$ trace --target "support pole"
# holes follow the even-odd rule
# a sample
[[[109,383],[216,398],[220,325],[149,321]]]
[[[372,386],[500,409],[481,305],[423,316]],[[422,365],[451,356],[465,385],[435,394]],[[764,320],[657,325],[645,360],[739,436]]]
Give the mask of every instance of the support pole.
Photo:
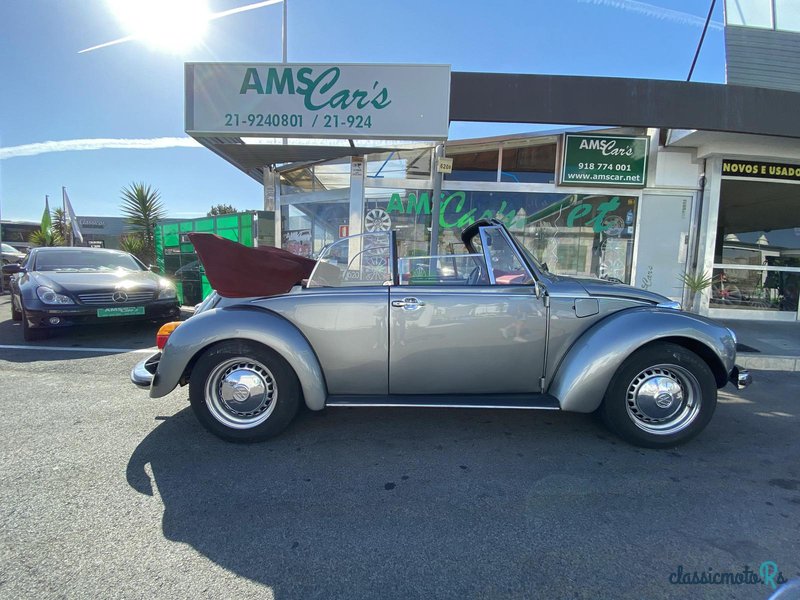
[[[438,144],[435,148],[433,155],[433,163],[431,167],[431,174],[433,186],[431,208],[431,228],[430,255],[439,255],[438,246],[442,185],[442,174],[438,172],[438,159],[444,155],[444,144]]]

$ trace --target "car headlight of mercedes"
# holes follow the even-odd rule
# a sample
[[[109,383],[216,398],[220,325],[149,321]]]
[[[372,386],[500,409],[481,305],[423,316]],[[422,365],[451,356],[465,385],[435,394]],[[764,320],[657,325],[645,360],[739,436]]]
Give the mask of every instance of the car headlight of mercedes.
[[[39,286],[36,291],[39,300],[45,304],[52,305],[71,305],[75,304],[74,300],[65,295],[57,293],[51,288],[47,286]]]
[[[171,299],[176,298],[177,294],[175,285],[167,279],[160,279],[159,288],[158,299]]]

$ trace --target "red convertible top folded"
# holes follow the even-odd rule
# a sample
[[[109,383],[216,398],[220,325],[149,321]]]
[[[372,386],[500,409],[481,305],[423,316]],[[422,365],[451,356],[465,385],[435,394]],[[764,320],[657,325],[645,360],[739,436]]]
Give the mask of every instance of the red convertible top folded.
[[[267,246],[256,248],[250,248],[210,233],[189,233],[188,235],[205,270],[206,275],[211,285],[221,296],[232,297],[270,296],[288,292],[292,286],[309,277],[316,263],[312,260],[302,257],[281,249]]]

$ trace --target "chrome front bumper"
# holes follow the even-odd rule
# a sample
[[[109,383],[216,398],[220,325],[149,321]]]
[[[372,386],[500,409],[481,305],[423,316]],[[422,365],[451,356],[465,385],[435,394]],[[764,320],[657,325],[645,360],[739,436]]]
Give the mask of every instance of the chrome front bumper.
[[[132,383],[140,387],[146,388],[150,388],[152,382],[156,372],[161,356],[161,352],[158,352],[141,361],[134,366],[131,372],[130,377]]]
[[[740,390],[745,388],[752,383],[752,376],[749,371],[738,366],[735,365],[729,376],[730,382]]]

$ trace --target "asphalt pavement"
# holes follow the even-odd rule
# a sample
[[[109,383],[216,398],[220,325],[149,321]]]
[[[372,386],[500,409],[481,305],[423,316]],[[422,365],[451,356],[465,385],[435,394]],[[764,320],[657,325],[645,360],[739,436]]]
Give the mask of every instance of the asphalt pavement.
[[[128,372],[154,340],[155,324],[117,325],[57,336],[42,343],[24,344],[19,325],[10,321],[6,297],[0,297],[0,593],[2,598],[640,598],[767,598],[772,589],[764,584],[675,584],[686,573],[739,573],[777,566],[785,578],[800,577],[800,373],[756,371],[754,385],[742,392],[724,389],[714,418],[704,434],[685,446],[662,451],[633,448],[607,432],[590,416],[548,412],[420,409],[329,409],[321,413],[303,412],[284,434],[266,443],[242,446],[224,443],[202,430],[189,409],[185,387],[155,401],[128,383]]]

